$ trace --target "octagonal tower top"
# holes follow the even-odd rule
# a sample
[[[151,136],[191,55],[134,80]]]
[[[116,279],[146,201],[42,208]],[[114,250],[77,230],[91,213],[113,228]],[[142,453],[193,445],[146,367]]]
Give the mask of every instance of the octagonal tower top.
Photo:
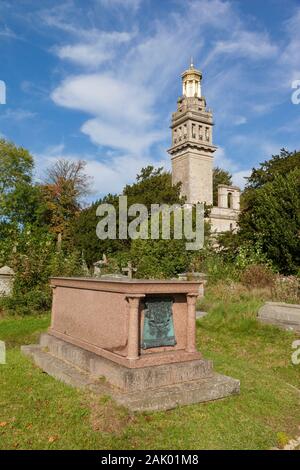
[[[182,75],[182,95],[185,97],[196,97],[200,98],[201,96],[201,83],[202,75],[201,71],[200,71],[195,68],[194,69],[193,59],[191,58],[190,66]]]

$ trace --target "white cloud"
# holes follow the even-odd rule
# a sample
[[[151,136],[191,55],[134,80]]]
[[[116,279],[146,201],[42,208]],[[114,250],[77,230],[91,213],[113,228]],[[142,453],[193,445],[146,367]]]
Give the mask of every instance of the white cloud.
[[[60,59],[66,59],[79,65],[94,68],[96,68],[106,61],[112,59],[115,55],[117,49],[120,45],[130,41],[134,35],[127,32],[96,32],[90,35],[91,36],[88,41],[80,42],[73,44],[69,44],[55,48],[54,50]]]
[[[237,186],[242,190],[243,190],[247,182],[247,181],[245,178],[249,177],[251,173],[251,172],[250,168],[249,170],[243,170],[235,172],[232,173],[232,179],[233,185]]]
[[[251,169],[241,169],[239,164],[233,159],[226,156],[225,148],[219,147],[215,153],[215,157],[214,166],[217,166],[225,170],[229,171],[232,175],[232,180],[233,184],[239,187],[243,190],[246,183],[245,177],[248,177],[251,173]]]
[[[282,80],[282,85],[290,87],[293,80],[300,79],[300,13],[300,6],[294,10],[290,18],[285,24],[286,32],[289,38],[289,40],[286,46],[280,56],[279,62],[283,69],[280,74],[284,76],[284,80]]]
[[[244,116],[237,116],[233,121],[234,125],[238,126],[241,125],[246,124],[247,122],[247,118]]]
[[[15,32],[10,29],[7,25],[4,25],[0,30],[0,37],[12,38],[13,39],[18,38],[18,37],[15,33]]]
[[[109,8],[122,8],[129,9],[135,12],[137,11],[140,6],[142,2],[142,0],[97,0],[98,3],[104,7]]]
[[[161,140],[165,137],[165,130],[158,132],[143,131],[139,136],[139,126],[134,127],[130,126],[127,128],[123,125],[120,129],[111,125],[110,123],[104,123],[100,117],[86,121],[83,125],[81,129],[82,132],[90,137],[92,141],[96,144],[124,150],[132,153],[132,155],[138,155],[142,153],[147,153],[147,151],[152,144]]]
[[[248,59],[254,60],[271,59],[278,51],[277,45],[271,43],[269,36],[267,34],[256,31],[239,30],[233,31],[233,33],[229,39],[217,41],[215,45],[205,61],[205,65],[208,65],[212,60],[216,60],[217,56],[224,55],[232,55],[236,58],[242,57]]]
[[[227,156],[224,148],[222,147],[218,147],[215,153],[214,157],[214,165],[226,170],[230,172],[236,171],[238,168],[236,162],[228,157]]]
[[[37,180],[44,180],[46,169],[58,159],[63,159],[71,161],[85,160],[87,164],[85,171],[92,179],[92,199],[98,198],[109,193],[121,193],[125,185],[134,181],[141,168],[152,164],[156,167],[162,166],[168,168],[168,157],[159,161],[143,157],[138,158],[131,155],[112,155],[108,158],[102,161],[96,160],[93,155],[85,154],[85,155],[67,152],[63,143],[46,148],[43,152],[38,154],[33,152],[37,162],[39,170],[36,176]]]
[[[153,143],[157,146],[168,137],[167,125],[161,128],[161,123],[166,123],[168,118],[165,105],[169,97],[175,93],[175,86],[180,94],[179,74],[188,63],[189,54],[194,54],[196,66],[205,67],[203,88],[208,100],[208,105],[214,107],[217,133],[222,125],[226,129],[230,125],[240,126],[247,123],[252,116],[270,112],[281,98],[277,96],[281,85],[273,76],[280,62],[287,64],[289,70],[297,70],[298,58],[289,58],[287,48],[286,53],[279,54],[284,39],[273,41],[266,31],[257,26],[248,26],[247,18],[242,16],[232,3],[219,0],[191,0],[179,8],[172,10],[163,17],[155,21],[144,31],[139,31],[137,21],[126,24],[127,31],[103,31],[94,27],[82,26],[78,20],[64,14],[64,9],[46,16],[47,24],[69,34],[69,40],[54,48],[60,58],[83,67],[80,75],[68,75],[53,91],[51,97],[57,105],[89,114],[79,129],[96,145],[102,147],[104,161],[89,160],[89,165],[99,177],[99,186],[105,186],[108,179],[119,188],[127,178],[126,168],[136,171],[145,163],[152,161],[149,157]],[[248,173],[232,158],[227,157],[223,147],[217,150],[215,164],[231,171],[240,186],[243,181],[242,176]],[[141,2],[132,0],[120,1],[97,0],[102,8],[138,8]],[[289,23],[289,35],[286,41],[294,52],[299,39],[298,16]],[[236,136],[245,152],[245,156],[252,151],[253,136]],[[121,154],[106,160],[109,148],[121,150]],[[252,80],[259,66],[261,74],[259,80]],[[258,153],[262,154],[266,150],[259,146]],[[163,149],[164,161],[169,161]],[[252,62],[255,66],[250,70]]]

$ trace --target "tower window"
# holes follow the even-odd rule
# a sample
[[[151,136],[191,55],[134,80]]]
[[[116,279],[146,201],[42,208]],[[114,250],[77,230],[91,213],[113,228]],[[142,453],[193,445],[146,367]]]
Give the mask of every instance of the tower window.
[[[196,138],[196,133],[195,126],[196,128],[195,124],[192,124],[192,138],[196,139],[194,138]]]
[[[187,137],[187,126],[188,125],[184,124],[183,131],[183,135],[186,140]]]
[[[229,192],[227,195],[227,204],[228,208],[232,209],[233,204],[233,200],[232,193]]]
[[[209,129],[210,128],[206,127],[205,132],[206,141],[209,141]]]
[[[203,140],[203,130],[201,125],[199,125],[199,140]]]

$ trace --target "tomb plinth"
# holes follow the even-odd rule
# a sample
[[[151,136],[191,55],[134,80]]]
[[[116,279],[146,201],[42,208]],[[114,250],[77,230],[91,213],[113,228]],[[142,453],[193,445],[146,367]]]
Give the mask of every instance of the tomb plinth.
[[[188,404],[220,398],[239,391],[239,381],[213,372],[212,362],[204,359],[196,347],[196,327],[195,308],[201,281],[111,279],[59,278],[52,278],[53,298],[51,324],[47,334],[41,335],[40,346],[23,346],[23,352],[34,357],[36,363],[51,375],[73,385],[82,386],[101,392],[109,393],[119,402],[133,410],[172,408],[178,404]]]

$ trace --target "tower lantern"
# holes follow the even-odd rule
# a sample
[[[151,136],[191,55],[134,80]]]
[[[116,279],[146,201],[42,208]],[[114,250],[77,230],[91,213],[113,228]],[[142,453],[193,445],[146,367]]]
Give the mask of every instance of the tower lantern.
[[[186,70],[182,75],[182,95],[186,97],[196,97],[200,98],[201,96],[201,84],[202,74],[199,70],[195,69],[193,64],[193,60],[191,57],[191,61],[189,69]]]

